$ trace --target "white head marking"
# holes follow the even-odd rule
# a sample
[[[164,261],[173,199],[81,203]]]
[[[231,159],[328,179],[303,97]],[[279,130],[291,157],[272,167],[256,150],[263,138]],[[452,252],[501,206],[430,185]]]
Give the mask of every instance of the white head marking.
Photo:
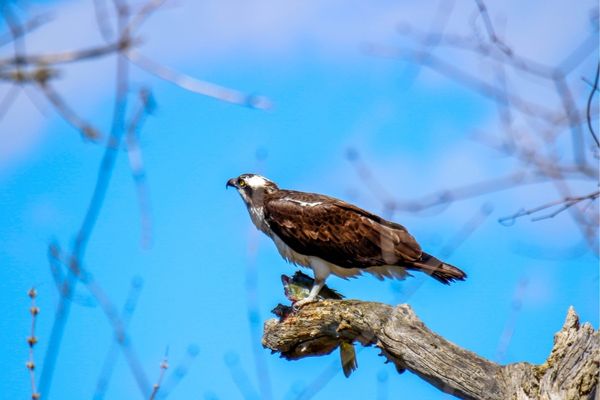
[[[245,179],[246,182],[248,186],[249,186],[253,189],[257,189],[266,186],[267,182],[271,182],[269,180],[259,175],[253,175],[246,178]]]

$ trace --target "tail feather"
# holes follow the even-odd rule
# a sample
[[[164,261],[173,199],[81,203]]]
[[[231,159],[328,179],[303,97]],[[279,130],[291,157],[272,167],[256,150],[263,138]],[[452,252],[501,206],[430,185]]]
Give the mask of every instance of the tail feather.
[[[468,276],[465,272],[454,266],[444,262],[426,253],[423,253],[420,259],[414,262],[411,269],[417,269],[428,274],[435,279],[444,284],[449,284],[454,281],[459,280],[464,280]]]

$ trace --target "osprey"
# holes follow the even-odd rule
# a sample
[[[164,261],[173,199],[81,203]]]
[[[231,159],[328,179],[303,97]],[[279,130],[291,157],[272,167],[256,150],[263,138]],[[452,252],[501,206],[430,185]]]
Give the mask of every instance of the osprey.
[[[319,194],[280,189],[275,183],[262,176],[254,174],[244,174],[227,181],[226,187],[235,187],[245,203],[254,225],[273,240],[281,256],[291,263],[313,269],[314,283],[308,296],[296,303],[297,308],[315,300],[330,273],[345,279],[367,272],[381,280],[385,277],[403,279],[410,275],[407,270],[422,271],[444,284],[457,280],[463,280],[467,277],[463,271],[424,252],[416,241],[402,225],[387,220],[339,199]]]

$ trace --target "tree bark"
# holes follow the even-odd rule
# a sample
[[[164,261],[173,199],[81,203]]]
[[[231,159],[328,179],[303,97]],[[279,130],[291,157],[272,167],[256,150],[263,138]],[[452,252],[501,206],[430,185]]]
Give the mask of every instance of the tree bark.
[[[593,399],[597,389],[600,359],[599,333],[588,323],[580,325],[578,317],[573,308],[569,308],[564,325],[554,338],[554,345],[548,359],[541,366],[522,362],[505,365],[500,365],[459,347],[428,329],[412,310],[410,306],[405,304],[394,307],[385,304],[352,300],[326,300],[305,305],[297,312],[280,321],[272,319],[265,322],[262,342],[264,347],[280,353],[282,357],[292,360],[310,356],[317,356],[331,353],[343,341],[358,342],[365,346],[375,345],[389,361],[394,363],[399,373],[409,370],[444,392],[466,399],[498,400],[503,399],[523,400],[528,399],[552,400],[557,399]]]

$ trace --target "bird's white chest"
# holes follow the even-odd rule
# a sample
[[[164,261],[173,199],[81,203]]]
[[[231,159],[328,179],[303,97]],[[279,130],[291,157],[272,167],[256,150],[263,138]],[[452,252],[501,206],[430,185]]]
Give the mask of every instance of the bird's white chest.
[[[311,267],[311,262],[310,257],[298,253],[293,250],[279,238],[276,234],[271,232],[270,236],[273,240],[278,250],[282,257],[291,263],[306,267]]]
[[[310,266],[310,261],[309,257],[299,254],[293,250],[286,244],[273,232],[265,221],[264,214],[264,209],[261,207],[249,207],[248,210],[252,221],[255,226],[273,240],[279,252],[283,258],[290,262],[301,266],[308,267]]]

